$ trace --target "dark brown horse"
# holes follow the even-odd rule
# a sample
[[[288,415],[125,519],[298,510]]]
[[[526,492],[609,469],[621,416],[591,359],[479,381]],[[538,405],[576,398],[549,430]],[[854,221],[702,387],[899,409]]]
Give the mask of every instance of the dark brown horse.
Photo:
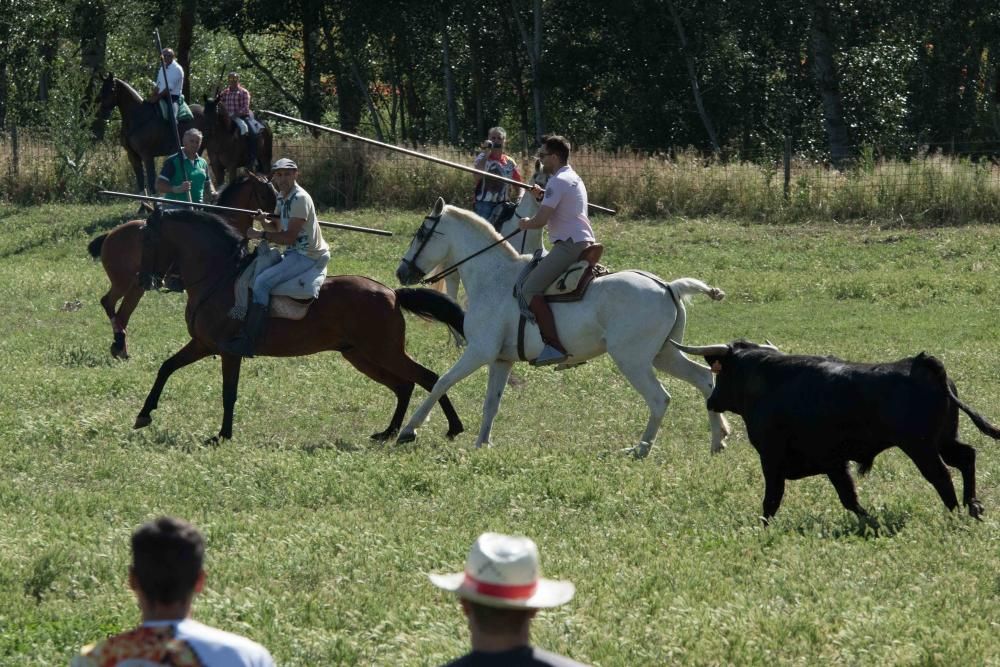
[[[178,147],[173,128],[160,114],[157,105],[145,101],[139,93],[125,82],[115,78],[109,73],[103,81],[97,98],[99,120],[106,121],[117,106],[121,115],[121,141],[136,176],[137,192],[155,192],[156,173],[154,160],[156,156],[170,155],[178,151]],[[195,127],[205,133],[205,118],[201,105],[190,105],[194,118],[189,121],[179,121],[178,131],[181,137],[188,128]],[[145,169],[146,182],[144,187],[143,169]]]
[[[93,239],[88,246],[91,257],[100,258],[111,285],[107,293],[101,298],[101,302],[111,323],[114,338],[111,348],[111,354],[118,359],[128,359],[127,328],[130,317],[144,293],[136,279],[141,267],[142,251],[142,226],[145,220],[132,220],[121,225],[112,230]],[[241,179],[231,184],[220,192],[219,204],[236,208],[271,211],[275,204],[275,193],[270,183],[263,178],[251,173],[244,173]],[[232,214],[226,220],[243,235],[252,222],[251,217],[245,214]],[[158,257],[159,263],[155,272],[164,275],[171,273],[171,260],[164,254]]]
[[[249,164],[250,160],[246,139],[240,135],[237,126],[230,117],[224,106],[218,104],[216,98],[206,98],[204,108],[205,126],[205,148],[208,153],[215,183],[229,182],[235,179],[238,168],[244,167],[257,171],[257,167]],[[263,129],[256,135],[257,149],[257,161],[260,167],[259,171],[269,172],[272,158],[272,134],[269,127],[262,123]]]
[[[358,370],[392,390],[398,401],[388,427],[371,438],[382,441],[395,436],[402,422],[416,383],[430,392],[439,376],[411,359],[405,351],[405,328],[404,309],[429,319],[437,320],[462,333],[464,326],[464,311],[451,299],[431,289],[391,289],[367,277],[345,275],[326,278],[318,297],[301,321],[271,318],[254,354],[260,356],[301,356],[329,350],[339,351]],[[235,301],[234,283],[244,251],[243,237],[216,216],[198,211],[177,210],[154,213],[143,228],[143,256],[140,283],[147,289],[156,284],[155,270],[161,253],[174,257],[187,288],[188,300],[185,316],[191,341],[162,364],[150,392],[134,424],[135,429],[149,425],[165,383],[174,371],[211,355],[220,353],[222,363],[224,416],[218,438],[230,439],[242,358],[219,352],[218,341],[226,341],[239,331],[241,324],[227,315]],[[446,395],[439,400],[448,421],[447,437],[452,438],[465,430]]]

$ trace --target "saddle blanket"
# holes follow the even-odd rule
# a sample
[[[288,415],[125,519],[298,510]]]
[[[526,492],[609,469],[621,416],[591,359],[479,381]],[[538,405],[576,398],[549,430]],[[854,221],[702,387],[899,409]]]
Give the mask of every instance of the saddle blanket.
[[[292,299],[316,299],[327,275],[326,268],[330,258],[329,253],[325,253],[310,269],[296,277],[275,286],[271,291],[269,316],[290,319],[299,319],[303,317],[308,306],[296,309],[294,301],[274,298],[283,296]],[[249,303],[249,293],[255,279],[262,271],[280,261],[281,252],[269,245],[266,241],[262,241],[257,248],[256,257],[239,276],[234,284],[235,296],[235,304],[228,314],[231,319],[244,320]]]
[[[190,108],[184,99],[183,95],[178,95],[176,117],[177,121],[185,121],[193,119],[193,114]],[[169,121],[169,113],[166,99],[160,99],[158,106],[162,119]]]

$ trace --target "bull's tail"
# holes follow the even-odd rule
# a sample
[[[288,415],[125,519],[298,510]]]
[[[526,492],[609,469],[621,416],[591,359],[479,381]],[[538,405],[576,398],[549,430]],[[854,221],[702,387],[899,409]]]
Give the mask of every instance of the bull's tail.
[[[457,302],[446,295],[435,290],[424,288],[402,288],[395,290],[397,301],[401,307],[425,319],[438,321],[444,323],[458,335],[464,339],[464,320],[465,312]]]
[[[948,393],[959,409],[966,413],[967,415],[981,432],[995,439],[1000,439],[1000,429],[990,423],[982,416],[958,398],[953,388],[949,385],[948,388]]]
[[[725,296],[725,292],[718,288],[712,287],[700,280],[693,278],[680,278],[669,283],[669,287],[677,298],[688,303],[692,297],[698,294],[704,294],[717,301],[722,300]]]
[[[94,238],[88,245],[88,251],[92,258],[96,259],[100,258],[103,244],[109,233],[104,233]]]

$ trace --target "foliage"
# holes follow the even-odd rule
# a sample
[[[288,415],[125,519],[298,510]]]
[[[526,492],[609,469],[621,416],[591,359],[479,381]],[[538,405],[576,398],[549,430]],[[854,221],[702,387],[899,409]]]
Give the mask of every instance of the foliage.
[[[131,205],[0,207],[7,232],[0,239],[0,297],[21,315],[0,320],[0,354],[6,373],[0,387],[0,523],[0,664],[61,665],[82,645],[134,625],[139,618],[126,582],[129,531],[161,512],[183,515],[205,529],[208,585],[194,606],[195,618],[263,641],[282,665],[440,664],[468,649],[466,624],[455,602],[429,585],[426,572],[457,571],[475,534],[488,529],[530,534],[540,545],[545,576],[574,580],[578,593],[571,605],[538,614],[532,637],[541,645],[594,665],[991,664],[1000,647],[992,621],[1000,615],[1000,588],[995,559],[1000,447],[961,419],[962,438],[978,448],[979,495],[987,506],[985,523],[946,513],[931,487],[899,451],[886,452],[859,485],[860,500],[879,519],[877,530],[859,526],[821,476],[789,483],[783,508],[770,528],[760,527],[761,471],[739,418],[727,452],[711,458],[703,398],[686,384],[663,378],[673,395],[663,432],[649,459],[638,463],[617,453],[640,433],[647,410],[607,358],[563,374],[518,365],[496,424],[492,450],[469,449],[478,424],[486,374],[475,373],[450,392],[469,432],[450,443],[436,410],[413,446],[372,445],[366,435],[383,427],[395,401],[333,352],[296,359],[257,358],[244,364],[236,413],[236,439],[216,447],[202,445],[221,417],[219,361],[206,358],[171,377],[151,428],[133,432],[131,422],[163,361],[187,340],[180,295],[147,294],[131,320],[131,361],[114,363],[106,352],[112,334],[98,300],[108,285],[103,270],[84,253],[88,239],[120,222]],[[641,267],[667,277],[694,275],[728,291],[724,302],[695,301],[688,309],[687,342],[705,344],[742,336],[771,339],[788,351],[876,361],[927,350],[943,359],[963,398],[995,422],[1000,420],[995,303],[1000,299],[997,226],[916,228],[833,224],[743,225],[728,219],[660,216],[652,220],[601,218],[597,230],[612,268]],[[369,274],[388,283],[421,214],[381,211],[352,213],[344,222],[394,230],[392,240],[329,231],[335,272]],[[409,317],[407,349],[418,360],[441,372],[458,357],[443,328]]]

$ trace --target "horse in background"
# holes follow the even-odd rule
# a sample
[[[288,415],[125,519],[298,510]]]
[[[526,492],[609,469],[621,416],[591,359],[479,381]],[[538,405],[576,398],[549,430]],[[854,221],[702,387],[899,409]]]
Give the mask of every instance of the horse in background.
[[[137,193],[155,192],[156,171],[154,158],[178,152],[177,138],[169,122],[163,119],[156,104],[148,102],[130,85],[109,73],[103,80],[97,97],[99,121],[107,121],[116,107],[121,115],[121,143],[125,149],[136,178]],[[178,132],[181,137],[187,129],[194,127],[205,133],[205,118],[201,105],[189,105],[194,116],[191,121],[178,121]],[[144,169],[146,178],[144,186],[143,173]]]
[[[107,292],[100,301],[111,323],[113,338],[110,350],[113,357],[124,360],[129,358],[127,331],[130,318],[144,293],[137,280],[142,258],[142,230],[145,220],[131,220],[93,239],[87,247],[92,258],[99,258],[111,284]],[[235,208],[270,211],[274,209],[276,198],[274,189],[267,180],[253,173],[244,172],[240,179],[224,188],[220,193],[218,204]],[[240,213],[230,213],[225,220],[241,234],[245,235],[246,231],[252,224],[252,215]],[[169,275],[173,270],[174,259],[162,253],[157,257],[158,263],[154,271],[161,275]]]
[[[464,329],[464,311],[452,300],[431,289],[392,289],[364,276],[327,276],[317,297],[300,320],[271,317],[254,355],[279,357],[302,356],[324,351],[337,351],[360,372],[392,390],[398,401],[387,429],[372,435],[373,440],[385,441],[398,433],[416,383],[430,392],[439,377],[405,353],[406,325],[403,310],[444,323],[461,333]],[[191,339],[163,364],[135,422],[135,429],[149,425],[165,384],[174,371],[206,357],[219,353],[222,362],[224,415],[221,429],[214,440],[231,438],[242,357],[221,352],[217,344],[230,339],[242,324],[228,315],[236,302],[234,286],[245,255],[245,238],[215,215],[189,210],[155,211],[143,228],[141,286],[148,290],[156,284],[155,268],[162,253],[176,259],[179,272],[186,283],[188,300],[185,317]],[[439,401],[448,422],[447,437],[453,438],[465,429],[446,395],[442,394]],[[272,399],[265,407],[276,407]]]
[[[235,180],[238,168],[243,167],[258,171],[256,165],[251,165],[245,137],[241,136],[236,123],[232,120],[224,106],[219,105],[216,98],[206,98],[204,107],[205,129],[205,137],[204,146],[209,156],[214,182],[218,184]],[[269,173],[272,160],[272,132],[266,124],[258,120],[263,127],[256,135],[257,151],[257,162],[260,167],[259,171]]]

